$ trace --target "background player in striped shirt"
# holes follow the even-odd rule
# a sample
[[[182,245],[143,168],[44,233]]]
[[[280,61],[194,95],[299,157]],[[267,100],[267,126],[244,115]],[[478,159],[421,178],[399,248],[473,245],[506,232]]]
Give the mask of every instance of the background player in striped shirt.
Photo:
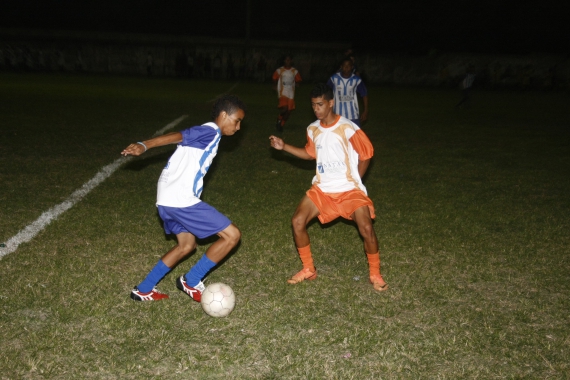
[[[364,132],[355,124],[334,112],[334,100],[331,88],[324,84],[319,84],[311,91],[311,104],[317,119],[307,127],[307,144],[302,148],[286,144],[280,137],[270,136],[271,146],[305,160],[316,160],[316,173],[311,187],[299,204],[292,218],[294,240],[304,268],[289,279],[288,283],[293,284],[317,278],[317,273],[313,260],[307,226],[310,221],[318,217],[321,223],[328,223],[339,217],[354,221],[364,241],[364,248],[369,264],[369,278],[375,290],[382,291],[388,288],[380,273],[380,259],[378,243],[372,220],[375,216],[373,203],[368,196],[362,180],[373,155],[373,146]]]
[[[298,70],[292,67],[292,58],[289,54],[285,56],[283,66],[274,71],[272,78],[276,85],[278,97],[278,103],[279,115],[276,124],[277,131],[282,132],[283,128],[291,113],[295,108],[294,96],[296,87],[302,80]]]
[[[157,290],[156,285],[174,266],[197,247],[196,237],[202,239],[216,234],[220,238],[214,242],[188,273],[177,279],[176,287],[198,302],[205,287],[201,280],[215,266],[236,246],[241,237],[241,232],[227,217],[200,199],[203,187],[203,180],[217,152],[221,137],[236,134],[245,115],[245,105],[234,95],[224,95],[216,100],[212,110],[212,122],[189,128],[180,132],[175,132],[130,145],[121,152],[124,156],[130,155],[139,156],[149,149],[169,144],[179,144],[170,158],[158,181],[157,192],[157,208],[166,234],[175,234],[179,243],[164,255],[141,283],[132,290],[131,298],[136,301],[153,301],[168,298],[168,295]]]
[[[350,120],[359,126],[368,119],[368,98],[367,89],[360,76],[354,73],[354,63],[350,57],[345,57],[341,64],[341,70],[330,77],[327,84],[333,90],[335,103],[334,112]],[[362,98],[364,109],[360,115],[359,108],[358,95]]]

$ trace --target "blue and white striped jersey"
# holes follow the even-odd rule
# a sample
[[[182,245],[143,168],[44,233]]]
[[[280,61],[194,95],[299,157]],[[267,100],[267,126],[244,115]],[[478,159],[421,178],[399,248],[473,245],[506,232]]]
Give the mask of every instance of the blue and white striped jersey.
[[[359,119],[360,115],[357,94],[362,97],[367,96],[367,89],[360,77],[354,74],[348,78],[344,78],[340,73],[336,73],[330,77],[327,83],[329,87],[333,89],[335,103],[334,108],[334,112],[350,120]]]
[[[222,134],[218,126],[213,121],[199,126],[195,126],[182,131],[183,140],[170,158],[158,181],[157,192],[157,205],[172,207],[188,207],[201,202],[200,198],[203,188],[203,180],[217,152]]]

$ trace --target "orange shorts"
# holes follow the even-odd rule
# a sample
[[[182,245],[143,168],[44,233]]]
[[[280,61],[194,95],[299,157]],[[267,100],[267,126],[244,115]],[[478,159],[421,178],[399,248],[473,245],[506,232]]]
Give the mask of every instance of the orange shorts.
[[[279,96],[278,107],[279,108],[287,107],[288,110],[294,110],[295,108],[295,104],[294,99],[289,98],[284,96],[281,96],[280,98]]]
[[[351,215],[359,208],[363,206],[368,206],[371,218],[375,219],[375,213],[372,200],[362,191],[357,189],[346,192],[338,193],[324,193],[318,186],[314,185],[306,192],[307,195],[316,206],[321,214],[317,216],[322,224],[327,223],[332,221],[340,216],[348,220],[352,220]]]

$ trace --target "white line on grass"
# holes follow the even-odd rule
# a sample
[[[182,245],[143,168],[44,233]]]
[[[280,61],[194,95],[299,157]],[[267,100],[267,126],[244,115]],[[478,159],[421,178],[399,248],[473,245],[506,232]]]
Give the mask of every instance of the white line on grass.
[[[212,102],[214,101],[220,96],[224,94],[227,94],[237,87],[239,85],[239,81],[237,82],[225,92],[221,94],[216,95],[215,97],[209,100],[208,101],[208,102]]]
[[[19,245],[30,241],[50,223],[63,213],[72,207],[84,197],[92,190],[111,175],[122,165],[132,159],[132,156],[118,158],[112,163],[102,168],[94,177],[73,193],[66,200],[59,204],[42,213],[38,219],[23,229],[5,243],[5,247],[0,247],[0,259],[6,255],[15,251]],[[156,132],[153,136],[161,135],[167,130],[172,128],[185,119],[188,115],[183,115]]]

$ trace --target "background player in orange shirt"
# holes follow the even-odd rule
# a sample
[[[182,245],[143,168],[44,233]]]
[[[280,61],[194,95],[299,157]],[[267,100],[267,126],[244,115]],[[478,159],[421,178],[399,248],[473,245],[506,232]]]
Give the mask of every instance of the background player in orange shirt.
[[[279,115],[276,124],[277,131],[282,132],[283,128],[291,113],[295,109],[294,94],[296,85],[302,81],[302,79],[297,69],[292,66],[292,58],[289,54],[285,56],[283,66],[275,70],[272,77],[273,80],[276,84],[278,96],[278,103]]]
[[[299,158],[307,160],[316,160],[316,174],[312,182],[312,186],[300,202],[292,218],[292,225],[295,243],[304,268],[289,279],[288,284],[294,284],[307,280],[314,280],[318,275],[314,266],[307,226],[310,221],[318,217],[321,223],[327,223],[339,217],[354,221],[364,241],[364,248],[369,264],[369,278],[376,291],[383,291],[389,287],[380,274],[380,258],[377,238],[371,221],[375,217],[373,203],[368,196],[361,179],[368,167],[373,153],[372,144],[364,132],[355,124],[349,120],[334,113],[334,96],[331,88],[324,84],[317,84],[311,93],[311,104],[317,119],[307,127],[307,144],[303,147],[297,147],[286,144],[280,137],[270,136],[271,146],[278,150],[283,150]]]

